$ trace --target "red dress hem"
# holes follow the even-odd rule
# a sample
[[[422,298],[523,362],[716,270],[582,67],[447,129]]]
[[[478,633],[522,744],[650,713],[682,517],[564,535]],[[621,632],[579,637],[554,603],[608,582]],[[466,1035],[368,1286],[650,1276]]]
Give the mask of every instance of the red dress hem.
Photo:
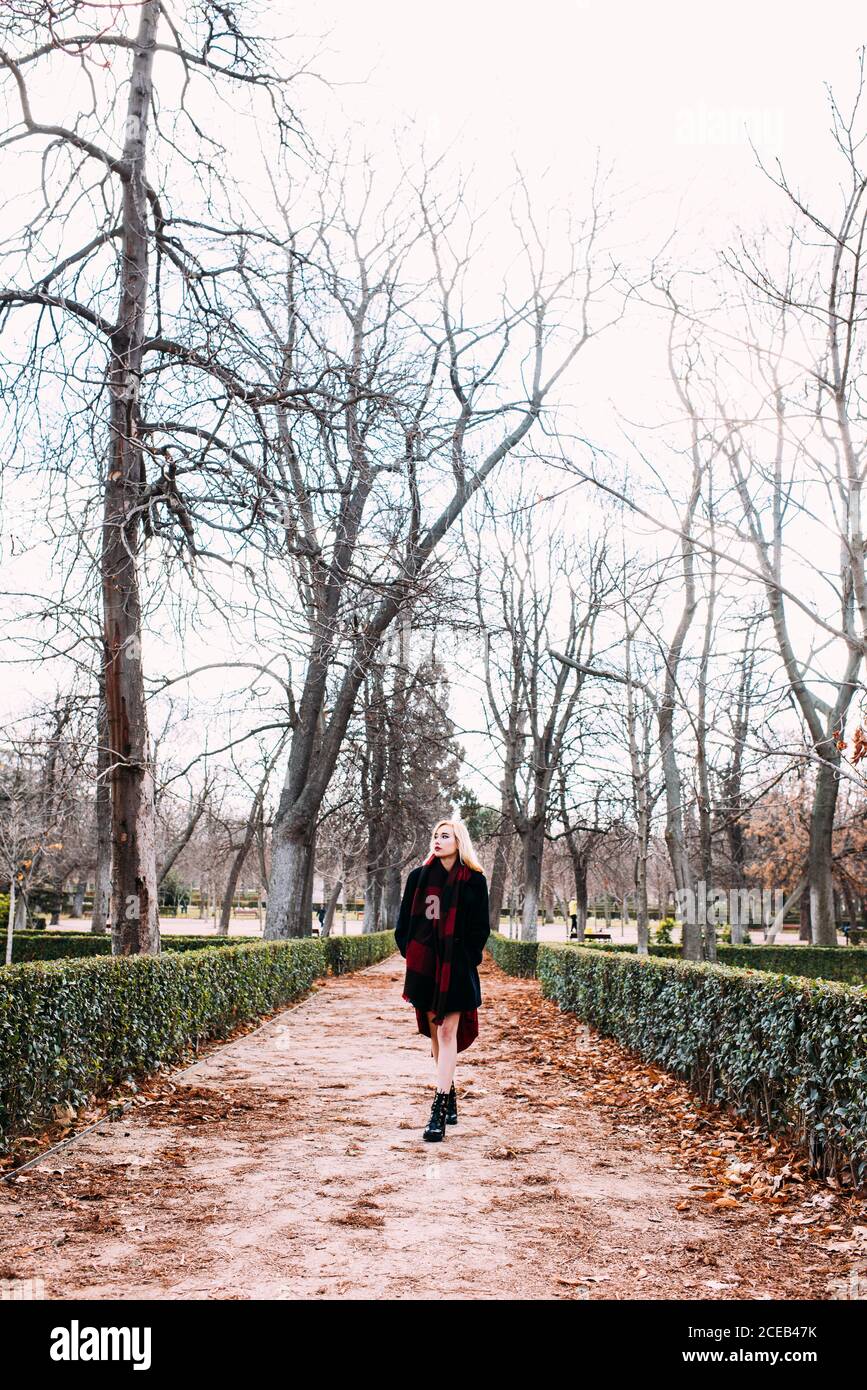
[[[457,1053],[466,1050],[479,1035],[478,1009],[461,1011],[457,1031]],[[431,1033],[426,1011],[420,1009],[404,996],[402,998],[413,1006],[416,1015],[418,1032],[430,1038]]]

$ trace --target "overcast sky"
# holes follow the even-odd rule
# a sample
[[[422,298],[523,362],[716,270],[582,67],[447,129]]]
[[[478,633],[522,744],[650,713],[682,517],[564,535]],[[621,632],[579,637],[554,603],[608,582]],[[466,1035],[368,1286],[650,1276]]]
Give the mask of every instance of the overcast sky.
[[[618,246],[637,263],[673,235],[684,264],[703,265],[742,228],[752,233],[781,217],[781,200],[757,167],[750,140],[770,166],[779,157],[794,184],[823,199],[834,193],[826,82],[846,108],[857,82],[857,49],[867,35],[863,6],[846,2],[822,17],[813,4],[735,1],[717,8],[684,3],[596,5],[586,0],[538,0],[533,4],[448,1],[424,8],[390,0],[322,0],[313,8],[269,12],[272,25],[299,36],[288,52],[318,53],[312,64],[331,86],[306,78],[299,82],[299,101],[307,126],[339,145],[351,125],[385,172],[397,173],[395,150],[399,142],[423,140],[432,156],[448,149],[455,166],[473,170],[477,188],[492,194],[510,181],[516,159],[531,181],[552,189],[560,201],[580,206],[597,152],[608,167],[619,199]],[[599,346],[563,388],[585,431],[615,453],[624,443],[616,412],[647,418],[666,414],[658,324],[637,318]],[[477,724],[476,682],[456,691],[456,712],[469,724]],[[29,687],[17,679],[2,689],[3,710],[21,708]],[[499,275],[496,239],[487,256],[492,280]],[[34,675],[31,688],[44,692],[47,677]]]
[[[495,178],[508,169],[512,152],[530,169],[555,168],[566,188],[596,146],[618,167],[623,185],[643,194],[664,194],[666,207],[657,209],[661,226],[684,216],[699,234],[723,217],[745,222],[762,213],[767,191],[755,171],[747,131],[767,157],[780,156],[811,184],[828,164],[825,81],[833,82],[841,100],[855,90],[857,49],[867,36],[863,6],[845,0],[821,23],[815,5],[800,0],[703,6],[684,2],[594,4],[584,0],[538,0],[533,4],[445,1],[424,9],[389,0],[359,6],[350,0],[321,0],[315,19],[328,32],[319,68],[336,82],[365,77],[363,87],[343,86],[340,97],[349,115],[381,122],[384,131],[403,116],[413,119],[432,142],[459,139],[462,155]]]

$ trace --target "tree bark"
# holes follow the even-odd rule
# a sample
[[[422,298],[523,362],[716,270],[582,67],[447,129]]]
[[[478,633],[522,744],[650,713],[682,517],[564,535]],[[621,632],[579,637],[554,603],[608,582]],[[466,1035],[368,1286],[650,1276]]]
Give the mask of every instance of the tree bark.
[[[109,928],[111,908],[111,871],[112,825],[110,774],[111,762],[108,745],[108,720],[105,699],[104,675],[100,672],[100,689],[97,722],[97,770],[95,792],[96,834],[96,859],[91,924],[91,933],[104,936]]]
[[[313,886],[315,867],[315,855],[316,829],[314,826],[309,843],[307,857],[307,868],[302,901],[302,921],[306,929],[303,934],[307,936],[312,935],[312,908]]]
[[[248,823],[247,832],[230,865],[227,879],[223,893],[217,935],[228,938],[236,887],[252,844],[255,833],[255,824]]]
[[[9,906],[7,924],[5,955],[5,963],[8,967],[12,962],[14,933],[15,929],[15,919],[17,910],[16,893],[16,867],[13,861],[10,877],[10,883]]]
[[[649,954],[649,931],[647,867],[650,831],[650,815],[648,787],[650,750],[649,744],[650,734],[648,721],[643,720],[643,739],[639,744],[638,731],[638,716],[632,674],[632,650],[634,634],[627,620],[627,607],[624,601],[624,619],[626,631],[626,663],[627,721],[636,828],[637,847],[635,866],[637,946],[637,955]]]
[[[328,898],[321,934],[323,936],[330,936],[332,931],[332,927],[337,905],[340,898],[343,887],[343,881],[339,879],[335,884]]]
[[[72,912],[72,916],[77,919],[83,915],[86,886],[85,878],[82,875],[76,882],[73,893]]]
[[[538,937],[538,911],[540,895],[545,836],[545,819],[534,817],[522,838],[523,864],[523,894],[521,939],[525,941],[536,941]]]
[[[489,889],[489,918],[491,931],[499,931],[509,863],[514,837],[513,811],[515,795],[514,786],[514,777],[510,779],[508,767],[502,787],[499,831],[496,842]]]
[[[832,872],[832,841],[838,789],[836,766],[827,759],[831,756],[827,754],[819,766],[811,813],[808,858],[810,915],[812,926],[812,943],[817,946],[835,946],[837,942],[836,918]]]
[[[140,435],[140,389],[148,284],[148,198],[145,175],[146,142],[152,98],[152,72],[156,35],[161,9],[160,0],[145,0],[141,8],[127,107],[123,161],[125,167],[120,266],[120,304],[117,327],[112,336],[109,368],[110,438],[104,501],[102,554],[105,684],[111,768],[112,843],[112,948],[114,954],[160,953],[156,871],[154,790],[142,666],[140,593],[138,573],[139,523],[136,511],[146,479]]]
[[[573,856],[573,864],[575,880],[577,937],[578,941],[584,941],[588,922],[588,875],[589,859],[587,853],[579,853]]]
[[[401,869],[399,864],[390,861],[386,871],[382,907],[382,930],[394,930],[399,912],[401,897]]]
[[[808,943],[812,942],[812,924],[809,893],[806,892],[801,895],[799,906],[799,940]]]

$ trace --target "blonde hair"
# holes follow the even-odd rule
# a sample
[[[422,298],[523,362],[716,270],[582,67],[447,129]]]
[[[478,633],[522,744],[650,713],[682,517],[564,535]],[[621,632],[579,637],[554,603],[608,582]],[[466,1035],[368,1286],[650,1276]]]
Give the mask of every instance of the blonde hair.
[[[472,869],[483,872],[482,866],[479,862],[474,849],[465,821],[445,818],[437,822],[432,829],[428,859],[432,858],[436,832],[443,824],[452,827],[457,842],[459,859],[463,864]]]

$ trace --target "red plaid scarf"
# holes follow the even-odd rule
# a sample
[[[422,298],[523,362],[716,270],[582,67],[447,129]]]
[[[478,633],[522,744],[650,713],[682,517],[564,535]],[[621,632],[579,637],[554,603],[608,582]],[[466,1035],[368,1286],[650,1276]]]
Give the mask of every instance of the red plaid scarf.
[[[459,896],[459,885],[469,880],[470,871],[457,856],[447,875],[441,862],[432,855],[424,864],[416,885],[411,907],[409,936],[406,953],[406,973],[403,998],[412,1004],[409,991],[418,994],[420,981],[434,979],[434,988],[430,1008],[437,1024],[443,1022],[451,977],[455,923]],[[466,1049],[478,1035],[477,1009],[461,1011],[457,1033],[457,1052]],[[427,1010],[415,1008],[419,1032],[431,1037]]]

